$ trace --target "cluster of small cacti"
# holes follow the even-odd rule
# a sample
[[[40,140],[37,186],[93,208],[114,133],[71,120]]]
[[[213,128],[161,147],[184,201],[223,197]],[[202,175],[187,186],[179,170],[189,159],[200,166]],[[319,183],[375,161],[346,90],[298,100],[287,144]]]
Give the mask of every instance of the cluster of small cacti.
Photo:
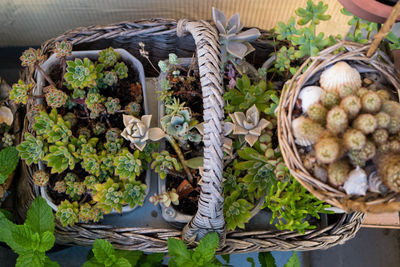
[[[119,62],[119,54],[111,47],[100,52],[97,62],[87,58],[67,60],[72,54],[72,44],[66,41],[56,42],[53,51],[65,67],[60,80],[52,81],[56,75],[44,72],[39,65],[43,59],[41,50],[28,49],[21,58],[22,65],[36,68],[46,80],[43,90],[44,105],[31,105],[27,115],[34,134],[26,133],[24,141],[17,147],[20,156],[28,165],[42,163],[47,167],[35,172],[31,178],[37,186],[46,186],[62,200],[58,206],[56,216],[64,226],[79,222],[99,221],[105,213],[109,213],[114,209],[120,212],[123,205],[133,206],[142,204],[146,193],[146,185],[136,180],[143,172],[142,160],[149,158],[152,150],[144,152],[142,157],[139,150],[124,148],[124,141],[119,128],[112,128],[113,123],[118,125],[122,102],[128,108],[122,112],[138,114],[142,113],[143,96],[132,94],[129,83],[120,85],[119,81],[128,77],[129,67],[123,62]],[[27,104],[31,97],[32,84],[26,84],[20,80],[13,88],[10,97],[14,102]],[[11,144],[14,137],[2,132],[1,141],[4,146]],[[119,91],[110,97],[108,89]],[[120,97],[125,93],[121,88],[126,91],[126,96]],[[135,81],[131,82],[136,86]]]
[[[323,72],[320,79],[320,87],[313,86],[313,91],[303,87],[302,91],[311,93],[303,93],[302,99],[303,110],[305,114],[293,120],[292,128],[296,143],[302,146],[312,146],[311,153],[304,157],[304,164],[318,178],[336,187],[343,187],[346,194],[365,195],[368,189],[367,182],[366,167],[373,166],[372,160],[376,159],[375,169],[391,169],[387,163],[384,168],[379,166],[383,164],[379,159],[387,153],[400,153],[400,104],[392,100],[391,93],[384,88],[380,88],[371,80],[367,78],[362,79],[358,71],[344,62],[339,62]],[[400,180],[387,178],[388,172],[379,171],[383,183],[394,191],[399,192],[400,188],[396,183],[400,184]],[[364,178],[363,187],[353,181]],[[357,172],[351,170],[358,167]],[[310,164],[311,159],[315,164]],[[360,186],[364,190],[359,190]]]

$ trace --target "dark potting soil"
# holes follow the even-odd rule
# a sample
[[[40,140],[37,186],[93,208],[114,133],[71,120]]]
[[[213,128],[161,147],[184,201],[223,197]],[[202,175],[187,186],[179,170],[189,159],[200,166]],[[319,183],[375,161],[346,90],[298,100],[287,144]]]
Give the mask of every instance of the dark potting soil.
[[[119,98],[122,110],[128,104],[133,101],[140,103],[142,107],[140,116],[144,114],[143,103],[143,95],[141,86],[139,80],[139,74],[133,70],[130,64],[126,64],[128,67],[128,77],[119,81],[116,85],[99,90],[101,95],[106,97]],[[105,123],[107,128],[118,128],[122,131],[124,128],[122,117],[122,113],[102,115],[95,119],[90,119],[87,109],[85,104],[78,104],[71,110],[63,107],[57,109],[59,114],[63,116],[68,112],[73,112],[77,118],[77,124],[71,128],[72,134],[74,137],[78,137],[77,131],[84,126],[91,130],[93,125],[99,122]],[[48,190],[50,196],[57,205],[62,201],[69,198],[66,194],[57,192],[52,189],[57,181],[63,180],[66,174],[69,172],[75,173],[79,178],[79,182],[83,182],[85,177],[89,175],[79,164],[76,164],[73,170],[66,169],[62,174],[52,174],[50,177],[50,187]],[[62,73],[61,61],[60,65],[52,70],[49,75],[55,84],[59,86]],[[105,133],[95,136],[99,138],[99,146],[106,142]],[[91,200],[91,196],[88,193],[80,198],[79,202],[87,202]],[[145,184],[146,171],[144,171],[140,176],[135,179]],[[73,90],[69,90],[64,84],[60,89],[69,95],[72,95]],[[127,147],[132,152],[129,141],[123,139],[123,147]],[[47,106],[47,112],[50,112],[51,108]],[[46,81],[46,86],[50,85]],[[84,103],[84,100],[80,101]]]

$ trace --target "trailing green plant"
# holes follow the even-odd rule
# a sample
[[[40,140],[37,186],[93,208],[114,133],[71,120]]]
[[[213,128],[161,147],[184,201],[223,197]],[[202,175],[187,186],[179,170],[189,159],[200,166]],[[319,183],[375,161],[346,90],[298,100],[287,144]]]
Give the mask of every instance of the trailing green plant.
[[[53,213],[51,209],[43,198],[37,197],[32,203],[27,213],[26,219],[24,225],[17,225],[13,223],[0,211],[0,241],[5,242],[18,256],[16,263],[16,267],[33,266],[31,267],[52,266],[59,266],[58,263],[51,261],[49,257],[46,255],[46,251],[50,250],[53,246],[55,241],[54,232],[55,228],[54,217]]]
[[[152,156],[154,160],[151,165],[151,168],[155,170],[155,172],[159,174],[161,179],[164,179],[167,175],[169,170],[170,171],[179,171],[183,168],[182,167],[179,161],[174,157],[172,157],[168,151],[162,151],[159,153],[156,152],[152,154]]]
[[[245,225],[244,224],[248,222],[251,216],[250,210],[255,206],[249,202],[245,199],[241,198],[239,192],[236,191],[231,194],[225,198],[224,203],[224,215],[226,222],[228,230],[233,230],[237,227],[244,229]]]

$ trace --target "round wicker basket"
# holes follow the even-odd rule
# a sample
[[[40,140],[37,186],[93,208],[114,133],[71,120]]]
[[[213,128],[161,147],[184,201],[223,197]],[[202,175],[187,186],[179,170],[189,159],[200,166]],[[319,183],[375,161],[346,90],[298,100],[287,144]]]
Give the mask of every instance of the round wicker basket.
[[[111,225],[93,224],[76,224],[71,227],[63,227],[57,223],[56,230],[57,241],[62,244],[91,245],[95,239],[100,238],[110,241],[116,248],[128,250],[140,250],[150,252],[167,252],[167,238],[183,238],[189,243],[193,243],[208,232],[218,232],[221,238],[221,254],[276,250],[309,250],[327,248],[344,242],[353,237],[360,227],[364,216],[360,213],[335,215],[327,226],[300,234],[296,232],[271,230],[253,231],[248,232],[244,231],[225,233],[225,224],[223,216],[222,174],[221,124],[223,117],[222,83],[220,76],[219,48],[217,31],[206,21],[191,22],[186,20],[179,21],[159,19],[133,21],[104,26],[95,26],[75,29],[48,41],[42,45],[42,51],[46,56],[51,52],[56,41],[67,40],[73,43],[73,50],[103,49],[110,46],[122,48],[141,60],[139,43],[143,42],[149,54],[149,59],[154,65],[160,60],[167,58],[169,53],[174,53],[181,57],[191,57],[196,51],[199,65],[204,101],[204,121],[209,124],[209,131],[204,139],[205,161],[208,166],[202,181],[201,192],[197,213],[192,220],[183,230],[154,228],[150,227],[119,227]],[[36,195],[33,184],[31,167],[23,164],[23,172],[18,187],[18,214],[23,218],[29,205]],[[262,37],[252,44],[257,50],[247,59],[256,66],[261,66],[273,51],[273,43],[268,32],[264,31]],[[158,77],[156,73],[149,62],[142,60],[147,77]],[[34,70],[28,70],[24,73],[26,81],[34,82]],[[23,130],[30,131],[27,119]]]

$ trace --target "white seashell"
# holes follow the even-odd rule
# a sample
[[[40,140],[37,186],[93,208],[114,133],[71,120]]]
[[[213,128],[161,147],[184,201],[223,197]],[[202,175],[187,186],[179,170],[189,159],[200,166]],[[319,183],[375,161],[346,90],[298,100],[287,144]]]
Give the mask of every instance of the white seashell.
[[[10,126],[12,125],[14,117],[13,116],[12,112],[9,108],[5,106],[1,106],[0,109],[0,126],[3,123],[5,123]]]
[[[301,146],[309,146],[315,144],[315,143],[324,130],[322,126],[303,116],[301,116],[292,121],[292,126],[293,134],[295,138],[295,143]]]
[[[343,187],[347,195],[365,195],[368,188],[367,179],[367,175],[365,171],[358,166],[353,170],[349,173],[348,178],[344,184]]]
[[[375,171],[371,173],[368,178],[368,190],[371,192],[377,193],[381,193],[383,194],[388,192],[389,190],[382,182],[376,171]]]
[[[352,88],[355,90],[361,87],[361,78],[359,72],[344,61],[340,61],[328,69],[322,72],[320,79],[320,85],[324,90],[329,91],[337,91],[341,87],[345,87],[347,86]]]
[[[301,99],[302,103],[302,109],[303,113],[306,113],[309,107],[313,104],[318,102],[322,91],[323,90],[321,87],[315,86],[309,86],[302,88],[299,94],[298,99]]]

